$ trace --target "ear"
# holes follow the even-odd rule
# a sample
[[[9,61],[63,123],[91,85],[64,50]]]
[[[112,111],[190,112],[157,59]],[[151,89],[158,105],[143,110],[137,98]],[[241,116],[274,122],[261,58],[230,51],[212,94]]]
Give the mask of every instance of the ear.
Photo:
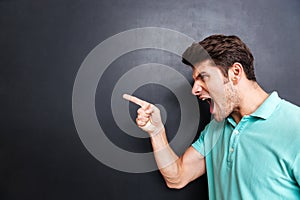
[[[244,73],[242,64],[237,62],[235,62],[229,69],[229,79],[234,83],[232,84],[236,84],[241,80],[243,73]]]

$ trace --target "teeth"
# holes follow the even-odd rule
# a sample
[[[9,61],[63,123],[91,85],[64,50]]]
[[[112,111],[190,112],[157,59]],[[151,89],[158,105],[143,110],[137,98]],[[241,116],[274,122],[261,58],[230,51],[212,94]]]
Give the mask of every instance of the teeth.
[[[202,98],[202,101],[205,101],[206,99],[207,98]]]

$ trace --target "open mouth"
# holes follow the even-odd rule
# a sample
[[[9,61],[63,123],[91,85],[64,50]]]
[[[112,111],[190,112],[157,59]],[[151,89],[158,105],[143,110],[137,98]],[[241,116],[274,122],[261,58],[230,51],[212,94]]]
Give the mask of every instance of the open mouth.
[[[202,101],[207,101],[210,106],[210,113],[213,113],[214,106],[214,102],[212,98],[202,98]]]

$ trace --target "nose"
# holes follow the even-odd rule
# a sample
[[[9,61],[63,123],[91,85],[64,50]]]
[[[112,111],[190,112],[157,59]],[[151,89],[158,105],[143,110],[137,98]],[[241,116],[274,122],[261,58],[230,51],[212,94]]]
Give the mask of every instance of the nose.
[[[192,94],[196,96],[200,95],[202,90],[202,88],[199,82],[195,81],[192,89]]]

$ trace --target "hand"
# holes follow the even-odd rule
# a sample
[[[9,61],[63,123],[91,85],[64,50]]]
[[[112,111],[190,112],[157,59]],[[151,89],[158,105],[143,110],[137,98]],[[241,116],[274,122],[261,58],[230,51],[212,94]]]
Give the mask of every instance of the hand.
[[[150,103],[142,100],[136,97],[127,94],[123,94],[123,98],[136,104],[142,107],[137,110],[138,115],[136,119],[136,122],[139,128],[140,128],[149,134],[151,137],[157,135],[164,127],[164,126],[161,119],[160,111],[157,107]]]

